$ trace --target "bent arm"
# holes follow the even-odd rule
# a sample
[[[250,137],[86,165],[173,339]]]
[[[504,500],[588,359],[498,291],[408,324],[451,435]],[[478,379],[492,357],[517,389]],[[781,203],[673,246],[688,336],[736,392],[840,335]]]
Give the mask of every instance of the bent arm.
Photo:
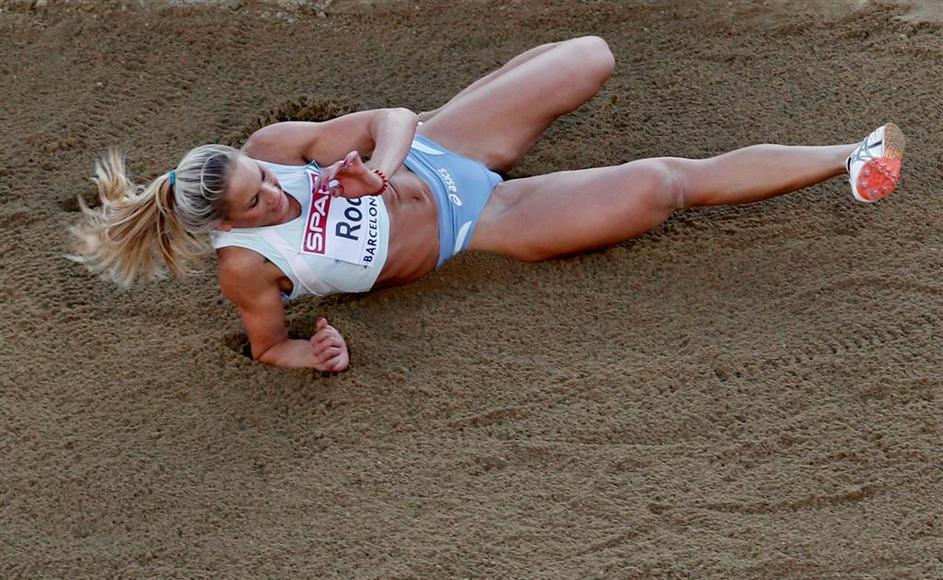
[[[264,261],[261,256],[239,252],[234,255],[230,252],[228,256],[221,256],[219,272],[220,287],[225,297],[235,304],[239,311],[249,339],[252,357],[260,362],[282,367],[309,367],[324,371],[339,371],[345,369],[348,361],[346,347],[340,334],[328,326],[329,331],[323,330],[327,323],[320,323],[315,339],[320,335],[333,333],[337,335],[337,340],[324,341],[289,338],[285,322],[281,291],[274,276],[260,275]],[[339,342],[342,356],[338,360],[338,349],[334,346]]]
[[[286,164],[303,164],[313,160],[324,167],[342,159],[353,150],[370,157],[369,166],[391,175],[399,168],[407,155],[415,133],[419,116],[404,107],[356,112],[322,122],[287,121],[269,125],[253,133],[243,147],[243,151],[253,158]]]
[[[399,108],[385,110],[385,114],[372,118],[368,129],[373,139],[375,146],[367,164],[370,168],[381,170],[385,175],[390,176],[400,167],[408,154],[417,128],[418,116],[408,109]]]
[[[257,361],[276,366],[293,368],[298,367],[325,369],[320,368],[320,361],[316,358],[310,341],[303,339],[292,339],[286,338],[269,348],[258,356],[253,355]]]
[[[264,363],[282,367],[315,367],[317,362],[310,341],[289,338],[284,318],[284,310],[278,286],[272,283],[271,287],[259,288],[254,299],[250,299],[243,293],[232,296],[239,301],[233,300],[239,311],[250,342],[251,352],[254,359]]]
[[[345,342],[339,332],[328,324],[324,318],[318,320],[316,333],[310,340],[285,338],[268,349],[256,358],[261,362],[282,367],[308,367],[323,371],[339,372],[347,369],[349,365],[349,356]]]

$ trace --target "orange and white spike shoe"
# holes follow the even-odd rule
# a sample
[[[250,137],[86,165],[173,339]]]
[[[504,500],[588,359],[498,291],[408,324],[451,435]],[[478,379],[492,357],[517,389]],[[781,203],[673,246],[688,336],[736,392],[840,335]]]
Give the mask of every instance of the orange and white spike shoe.
[[[894,191],[899,181],[905,144],[904,133],[893,123],[887,123],[870,134],[859,144],[846,161],[853,196],[858,200],[864,202],[876,202]]]

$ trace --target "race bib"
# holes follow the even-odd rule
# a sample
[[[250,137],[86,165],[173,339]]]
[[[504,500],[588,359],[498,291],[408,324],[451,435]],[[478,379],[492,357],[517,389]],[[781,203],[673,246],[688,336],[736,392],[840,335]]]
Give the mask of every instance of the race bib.
[[[375,196],[367,196],[355,199],[332,197],[328,194],[314,190],[314,178],[318,173],[308,170],[309,189],[311,193],[311,203],[307,212],[301,251],[307,254],[319,255],[354,264],[365,266],[371,265],[376,255],[379,242],[379,199]]]

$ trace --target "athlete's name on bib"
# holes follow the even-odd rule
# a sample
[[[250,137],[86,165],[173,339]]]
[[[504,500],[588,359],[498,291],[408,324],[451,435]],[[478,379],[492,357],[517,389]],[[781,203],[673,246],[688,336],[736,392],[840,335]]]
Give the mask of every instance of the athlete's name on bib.
[[[379,201],[376,196],[353,199],[331,197],[329,194],[312,190],[312,199],[305,225],[302,247],[302,252],[328,257],[359,265],[369,265],[375,260],[379,242]]]

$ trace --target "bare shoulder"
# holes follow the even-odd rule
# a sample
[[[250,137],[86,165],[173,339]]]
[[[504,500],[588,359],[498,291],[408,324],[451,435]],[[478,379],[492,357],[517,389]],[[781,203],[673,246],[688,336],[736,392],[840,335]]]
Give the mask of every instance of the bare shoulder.
[[[218,271],[220,286],[223,295],[235,305],[239,311],[251,344],[254,358],[258,358],[274,345],[284,341],[287,337],[282,299],[282,295],[277,282],[278,278],[277,268],[254,251],[241,248],[229,247],[218,250],[219,264]]]
[[[263,256],[253,250],[237,247],[226,247],[218,250],[218,280],[223,294],[238,305],[242,305],[249,296],[257,295],[261,290],[277,287],[278,271]]]

